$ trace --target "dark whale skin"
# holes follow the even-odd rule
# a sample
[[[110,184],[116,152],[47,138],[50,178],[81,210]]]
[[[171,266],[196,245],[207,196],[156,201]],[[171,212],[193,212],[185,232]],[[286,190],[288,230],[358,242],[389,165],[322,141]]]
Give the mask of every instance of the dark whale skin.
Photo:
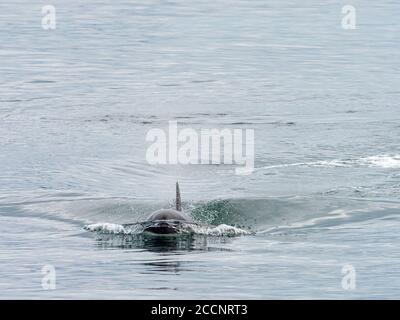
[[[156,223],[145,228],[144,231],[149,233],[162,235],[171,234],[177,234],[179,230],[167,222],[162,222],[160,223]]]
[[[155,234],[174,234],[179,233],[179,229],[176,226],[177,223],[182,222],[191,222],[190,218],[183,212],[172,209],[162,209],[154,212],[147,218],[146,222],[147,226],[145,227],[144,232],[147,232]]]

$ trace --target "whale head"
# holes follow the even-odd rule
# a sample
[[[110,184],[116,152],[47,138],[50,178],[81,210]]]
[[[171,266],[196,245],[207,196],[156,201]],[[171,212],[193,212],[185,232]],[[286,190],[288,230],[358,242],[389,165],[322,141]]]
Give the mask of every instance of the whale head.
[[[161,209],[154,212],[150,214],[146,220],[146,225],[144,231],[156,234],[173,234],[179,232],[178,224],[185,222],[191,222],[190,217],[183,212],[181,206],[181,200],[179,186],[178,181],[176,184],[176,209]]]

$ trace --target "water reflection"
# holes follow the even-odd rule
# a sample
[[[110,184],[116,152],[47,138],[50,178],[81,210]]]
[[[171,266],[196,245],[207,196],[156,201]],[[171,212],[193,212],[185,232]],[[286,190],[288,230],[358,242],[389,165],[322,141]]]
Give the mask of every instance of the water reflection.
[[[96,237],[96,242],[97,246],[105,250],[112,249],[114,250],[119,249],[136,249],[131,251],[136,254],[138,249],[157,254],[153,255],[147,259],[139,261],[134,258],[134,264],[138,263],[144,267],[139,273],[157,275],[161,273],[166,274],[178,274],[183,271],[187,271],[191,270],[190,261],[187,261],[184,256],[191,252],[194,253],[203,253],[213,251],[232,251],[225,247],[226,243],[232,240],[227,238],[209,237],[211,236],[193,234],[165,235],[155,235],[143,233],[133,235],[119,234],[102,234],[98,233]]]
[[[231,240],[227,238],[220,238],[203,235],[190,234],[168,235],[155,235],[142,233],[140,234],[131,235],[119,234],[97,234],[96,238],[98,246],[105,249],[111,248],[132,249],[142,249],[153,252],[178,254],[190,251],[230,251],[222,246]]]

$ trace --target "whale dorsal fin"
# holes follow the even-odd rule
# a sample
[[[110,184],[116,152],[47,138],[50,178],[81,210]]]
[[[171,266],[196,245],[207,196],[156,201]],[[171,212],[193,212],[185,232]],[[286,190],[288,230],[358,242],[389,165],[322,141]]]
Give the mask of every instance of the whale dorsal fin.
[[[179,185],[178,180],[176,183],[176,210],[178,211],[182,211],[181,203],[181,199]]]

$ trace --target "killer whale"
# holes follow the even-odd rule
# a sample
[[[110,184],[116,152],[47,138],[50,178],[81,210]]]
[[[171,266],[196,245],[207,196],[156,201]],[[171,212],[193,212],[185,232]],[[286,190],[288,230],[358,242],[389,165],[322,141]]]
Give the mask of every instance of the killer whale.
[[[190,216],[183,212],[180,191],[178,181],[176,184],[176,193],[175,208],[166,209],[162,209],[152,212],[144,221],[124,224],[97,223],[84,226],[84,229],[101,234],[122,236],[125,241],[139,236],[140,239],[156,241],[158,245],[167,243],[169,247],[171,242],[184,237],[186,241],[194,234],[199,234],[215,236],[234,236],[246,234],[252,234],[252,232],[224,224],[217,225],[205,224],[193,220]],[[167,235],[172,234],[180,235],[177,237],[158,237],[160,235]],[[158,236],[153,238],[153,235]]]
[[[180,191],[178,182],[176,182],[176,190],[175,209],[161,209],[154,212],[149,215],[146,220],[144,224],[144,232],[155,234],[174,234],[179,233],[179,225],[183,223],[188,223],[192,222],[189,216],[182,211],[182,207]]]

